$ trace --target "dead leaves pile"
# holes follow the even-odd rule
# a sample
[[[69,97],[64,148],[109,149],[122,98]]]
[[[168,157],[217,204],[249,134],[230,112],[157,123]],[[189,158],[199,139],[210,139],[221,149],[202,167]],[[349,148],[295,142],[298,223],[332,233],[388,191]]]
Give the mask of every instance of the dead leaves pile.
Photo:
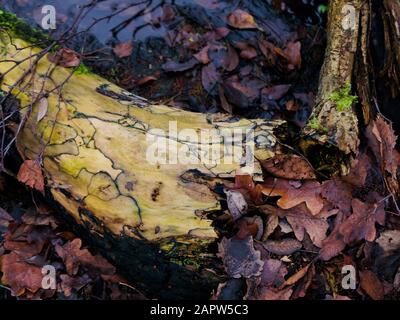
[[[54,217],[54,213],[42,204],[38,209],[30,208],[21,212],[14,211],[12,215],[0,208],[0,271],[2,290],[8,289],[10,295],[21,299],[90,299],[94,298],[103,299],[143,299],[144,297],[130,286],[123,286],[126,282],[123,278],[117,275],[115,267],[100,255],[92,253],[84,247],[81,240],[71,233],[61,229],[58,222]],[[43,288],[44,277],[48,272],[46,266],[54,267],[56,274],[56,288]]]
[[[306,160],[298,155],[278,155],[262,164],[267,174],[263,183],[255,184],[249,176],[236,176],[236,182],[226,191],[228,208],[233,232],[219,243],[219,252],[230,280],[219,287],[214,298],[234,296],[238,290],[232,281],[243,280],[244,299],[265,299],[272,300],[305,298],[332,299],[356,299],[364,296],[377,300],[400,295],[400,289],[400,217],[400,212],[396,211],[397,204],[391,188],[397,186],[397,170],[400,163],[395,147],[396,139],[390,124],[379,115],[366,130],[369,143],[367,148],[352,161],[350,173],[346,176],[324,180],[316,178],[317,174]],[[345,265],[353,265],[357,273],[357,286],[355,290],[344,290],[341,285],[342,277],[341,268]]]

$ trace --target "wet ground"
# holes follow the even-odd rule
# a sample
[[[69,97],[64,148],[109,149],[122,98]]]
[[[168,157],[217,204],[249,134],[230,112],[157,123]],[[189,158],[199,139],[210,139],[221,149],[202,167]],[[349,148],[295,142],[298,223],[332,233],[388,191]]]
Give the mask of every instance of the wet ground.
[[[37,25],[41,22],[41,9],[44,4],[54,5],[57,12],[57,28],[54,33],[55,38],[75,25],[70,34],[90,28],[89,32],[79,34],[66,44],[74,49],[84,52],[84,61],[87,66],[128,90],[153,100],[200,112],[226,112],[247,117],[260,117],[268,119],[284,118],[298,128],[304,124],[310,113],[318,81],[318,74],[323,58],[325,33],[323,29],[325,14],[322,6],[326,1],[269,0],[235,1],[199,0],[194,1],[182,0],[171,1],[153,0],[122,1],[108,0],[100,1],[20,0],[16,1],[0,0],[0,5]],[[238,9],[247,12],[254,18],[258,28],[238,28],[229,23],[228,15]],[[133,53],[127,57],[118,57],[113,50],[119,43],[133,43]],[[293,63],[290,59],[301,60]]]

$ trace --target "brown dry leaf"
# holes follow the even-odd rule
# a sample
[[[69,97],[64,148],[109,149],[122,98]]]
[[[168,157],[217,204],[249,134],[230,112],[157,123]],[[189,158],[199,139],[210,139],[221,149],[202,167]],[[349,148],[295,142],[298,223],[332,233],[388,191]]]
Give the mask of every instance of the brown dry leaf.
[[[233,278],[238,278],[243,277],[248,278],[261,275],[264,263],[260,258],[261,255],[260,251],[254,250],[253,239],[250,235],[246,238],[242,240],[234,238],[228,239],[224,237],[218,245],[219,251],[218,256],[222,258],[227,274]]]
[[[41,98],[38,105],[37,122],[38,122],[44,118],[47,112],[48,108],[48,102],[47,98],[43,98],[45,97]]]
[[[309,164],[304,158],[296,155],[277,155],[272,158],[268,160],[260,162],[265,170],[275,176],[280,178],[301,180],[305,179],[312,180],[316,178],[313,168]]]
[[[347,244],[351,244],[360,240],[374,241],[376,236],[376,229],[375,224],[384,225],[385,219],[384,202],[370,203],[364,203],[358,199],[352,199],[352,213],[349,217],[345,218],[341,215],[336,218],[341,220],[337,222],[333,231],[326,239],[323,243],[320,253],[322,260],[328,260],[337,255],[344,249]]]
[[[12,217],[7,211],[0,207],[0,224],[10,222],[14,220]]]
[[[140,79],[134,82],[138,85],[141,86],[153,81],[157,80],[157,77],[155,76],[149,75],[144,77],[143,77]]]
[[[48,57],[49,60],[59,66],[67,68],[70,67],[75,67],[79,66],[80,62],[79,54],[72,50],[67,48],[63,48],[54,54],[49,54]]]
[[[250,201],[255,202],[253,203],[258,204],[262,203],[262,186],[259,184],[256,185],[253,180],[253,178],[249,175],[237,174],[235,177],[235,183],[234,188],[242,191],[243,190],[248,192],[249,200]]]
[[[318,182],[314,181],[307,181],[303,182],[301,186],[297,188],[293,187],[288,180],[280,179],[275,179],[267,178],[266,183],[262,185],[262,194],[269,196],[282,196],[277,202],[278,206],[283,209],[289,209],[305,201],[307,207],[313,215],[317,215],[322,209],[324,205],[323,200],[320,194],[321,192],[321,186]]]
[[[162,10],[162,12],[161,21],[166,22],[173,20],[173,19],[175,16],[175,12],[172,6],[168,5],[163,5]]]
[[[247,12],[240,9],[236,9],[228,15],[227,20],[228,18],[228,24],[233,27],[239,29],[253,29],[258,28],[258,26],[253,16],[248,13]]]
[[[265,95],[268,100],[278,100],[282,98],[289,90],[291,87],[291,85],[289,84],[283,84],[281,85],[276,85],[271,87],[267,87],[263,89],[262,89],[261,93],[264,97]]]
[[[67,273],[72,276],[77,273],[80,265],[84,266],[90,270],[98,271],[103,274],[115,274],[115,267],[111,265],[108,261],[99,255],[94,256],[86,249],[81,249],[82,241],[78,237],[72,241],[68,242],[64,245],[56,245],[55,249],[57,253],[63,261],[66,267]]]
[[[279,224],[279,217],[275,215],[268,215],[267,217],[266,226],[263,237],[262,238],[263,241],[266,241],[270,235],[274,232],[276,228]]]
[[[250,60],[255,58],[256,56],[257,58],[257,53],[256,49],[250,46],[246,46],[246,48],[242,49],[240,53],[240,57],[244,59]]]
[[[308,264],[297,272],[291,276],[284,282],[283,286],[288,286],[292,285],[296,283],[306,275],[309,269],[312,264]]]
[[[208,46],[203,47],[198,53],[194,54],[194,57],[199,61],[204,64],[208,64],[210,61],[208,54],[209,48],[210,50],[210,45],[206,45]]]
[[[192,58],[185,62],[178,62],[171,60],[172,61],[168,61],[162,65],[163,70],[166,72],[182,72],[190,69],[199,64],[199,61],[197,59],[193,58]]]
[[[227,204],[229,211],[232,216],[233,220],[237,220],[238,219],[242,216],[247,213],[248,207],[247,203],[244,197],[240,192],[233,190],[224,190],[225,193],[227,198]]]
[[[396,177],[397,173],[397,169],[400,163],[400,157],[398,152],[395,147],[397,138],[391,125],[383,119],[383,118],[379,113],[375,120],[367,127],[366,132],[367,137],[372,150],[379,161],[383,169],[390,173],[392,177]]]
[[[87,273],[81,276],[72,277],[66,274],[59,275],[61,280],[60,289],[64,294],[67,297],[71,295],[73,290],[76,292],[83,288],[86,285],[92,281],[92,280]]]
[[[265,241],[262,243],[265,249],[270,252],[279,255],[289,255],[294,253],[302,248],[302,246],[301,242],[295,239],[283,239],[281,240],[269,240]]]
[[[289,209],[285,210],[268,205],[259,206],[264,212],[270,216],[273,215],[283,218],[285,217],[292,228],[297,240],[303,241],[306,232],[315,246],[321,247],[324,239],[326,239],[326,233],[329,227],[329,223],[325,220],[330,216],[337,214],[337,210],[329,210],[324,207],[318,215],[312,215],[303,202],[301,204]]]
[[[353,187],[347,183],[341,180],[334,178],[334,179],[326,181],[322,183],[321,191],[321,195],[343,212],[346,216],[350,214],[351,208],[352,195]]]
[[[3,274],[1,280],[2,283],[11,287],[13,296],[19,296],[25,293],[25,289],[31,292],[37,292],[42,286],[42,282],[43,276],[40,267],[29,264],[22,259],[19,255],[14,252],[1,256],[1,271]]]
[[[232,46],[228,44],[227,59],[226,71],[232,71],[238,66],[239,62],[239,57],[236,51]]]
[[[342,180],[350,184],[355,186],[360,187],[364,185],[369,171],[371,167],[371,161],[369,157],[364,153],[360,153],[357,157],[357,158],[352,160],[350,171],[348,175],[342,177]]]
[[[368,296],[374,300],[383,300],[384,296],[384,288],[382,283],[379,279],[375,274],[375,273],[369,270],[359,271],[360,281],[360,285],[363,290],[368,294]]]
[[[121,58],[127,57],[131,55],[133,51],[133,43],[130,41],[125,41],[127,42],[123,42],[116,45],[113,49],[114,54],[118,57]]]
[[[245,217],[241,219],[237,222],[238,231],[235,236],[238,239],[244,239],[249,235],[258,240],[260,239],[263,233],[263,222],[260,216],[255,216],[253,217]]]
[[[268,63],[271,65],[275,65],[276,63],[277,56],[275,50],[275,46],[271,43],[265,40],[260,40],[259,43],[259,47],[261,51],[266,58]]]
[[[306,295],[307,291],[310,286],[315,275],[315,267],[313,263],[312,263],[310,267],[308,269],[306,273],[301,279],[299,284],[298,284],[291,297],[293,299],[302,298]]]
[[[37,190],[43,193],[44,191],[44,179],[41,168],[38,162],[33,160],[25,160],[21,166],[17,175],[17,179],[21,182],[32,188]]]
[[[286,47],[283,51],[283,52],[287,59],[289,63],[288,65],[288,69],[291,70],[297,68],[299,69],[301,65],[301,44],[300,40],[295,42],[288,42]]]
[[[209,93],[210,93],[221,77],[220,73],[217,70],[213,63],[209,63],[209,64],[202,67],[201,77],[202,79],[202,84],[205,90]]]
[[[230,114],[232,114],[233,110],[232,106],[227,100],[225,96],[223,87],[222,85],[218,85],[219,99],[220,97],[221,106],[224,110]]]
[[[259,300],[289,300],[292,294],[293,290],[291,286],[288,287],[283,289],[281,289],[270,287],[264,288],[261,290],[261,294],[259,296]]]

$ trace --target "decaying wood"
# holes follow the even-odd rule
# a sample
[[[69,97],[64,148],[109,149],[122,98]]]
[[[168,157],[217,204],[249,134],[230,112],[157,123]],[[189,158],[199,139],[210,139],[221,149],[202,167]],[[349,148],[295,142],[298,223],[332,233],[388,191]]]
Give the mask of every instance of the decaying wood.
[[[212,270],[207,258],[209,245],[218,237],[204,212],[219,208],[218,198],[207,185],[190,179],[194,172],[205,179],[232,177],[240,170],[248,170],[249,166],[241,169],[240,163],[225,160],[223,131],[235,129],[254,135],[254,156],[261,161],[273,156],[276,143],[273,129],[283,123],[260,120],[240,120],[219,115],[208,115],[189,112],[162,105],[152,104],[144,99],[131,94],[93,74],[71,75],[71,69],[53,65],[46,56],[40,59],[33,68],[31,56],[39,52],[39,48],[30,48],[26,42],[16,38],[11,43],[3,42],[4,61],[0,65],[0,72],[5,74],[1,89],[8,93],[15,82],[19,84],[11,91],[20,101],[20,116],[24,124],[17,140],[17,147],[23,158],[37,160],[42,164],[51,198],[74,218],[75,222],[86,230],[105,254],[121,265],[136,283],[143,283],[142,289],[153,294],[170,297],[184,297],[197,286],[212,286],[215,276],[202,268],[205,263]],[[152,163],[146,156],[153,138],[177,150],[189,150],[193,157],[199,160],[197,164],[182,164],[179,159],[172,159],[172,163]],[[214,133],[212,141],[202,141],[179,135],[185,129],[200,133],[207,129]],[[232,136],[232,149],[229,153],[244,154],[247,150],[243,135]],[[220,147],[215,159],[208,162],[201,155],[210,151],[210,146]],[[253,172],[256,179],[261,177],[261,170],[257,161]],[[44,114],[41,104],[42,99],[47,99],[47,109]],[[15,62],[27,59],[8,72]],[[208,295],[211,290],[204,290],[197,295]],[[176,126],[176,132],[171,131],[171,124]],[[44,97],[36,99],[40,93]],[[23,76],[23,82],[17,82]]]

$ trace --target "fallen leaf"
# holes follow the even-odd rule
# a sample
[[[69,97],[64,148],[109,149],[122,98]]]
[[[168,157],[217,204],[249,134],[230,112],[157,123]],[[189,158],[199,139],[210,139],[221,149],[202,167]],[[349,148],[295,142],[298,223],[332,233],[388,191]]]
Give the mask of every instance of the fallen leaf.
[[[294,284],[297,282],[306,275],[309,269],[312,264],[308,264],[297,272],[291,276],[284,282],[283,286],[289,286]]]
[[[47,98],[44,98],[44,97],[40,99],[38,105],[37,122],[38,122],[44,118],[47,112],[48,108],[48,102]]]
[[[285,107],[287,111],[290,111],[294,112],[299,110],[299,104],[294,100],[290,100],[286,102]]]
[[[44,191],[44,180],[41,168],[38,162],[33,160],[25,160],[21,166],[19,170],[17,175],[17,179],[21,182],[32,188],[37,190],[43,193]]]
[[[268,215],[267,217],[266,226],[263,237],[262,238],[263,241],[266,241],[270,235],[274,232],[276,228],[279,224],[279,217],[275,215]]]
[[[202,71],[201,76],[202,80],[202,84],[205,90],[209,93],[211,92],[217,83],[220,79],[221,76],[215,67],[213,63],[209,63],[209,64],[202,67]]]
[[[265,249],[270,252],[279,255],[289,255],[294,253],[302,248],[302,246],[301,242],[295,239],[283,239],[281,240],[269,240],[265,241],[262,243]]]
[[[313,263],[312,263],[310,267],[308,269],[305,275],[301,278],[300,282],[296,287],[291,297],[291,299],[303,298],[306,294],[308,289],[310,286],[315,275],[315,267]]]
[[[240,192],[233,190],[224,190],[225,193],[227,197],[227,203],[229,211],[233,218],[235,220],[239,219],[242,216],[247,213],[248,206],[246,201],[244,197]]]
[[[240,55],[241,58],[249,60],[254,59],[256,56],[257,58],[257,53],[256,49],[250,46],[247,46],[247,47],[241,50]]]
[[[232,71],[238,66],[239,62],[239,57],[236,51],[232,46],[228,44],[227,61],[226,70],[228,71]]]
[[[276,155],[272,158],[261,162],[262,167],[268,172],[275,176],[280,178],[301,180],[305,179],[312,180],[316,178],[313,168],[310,165],[304,158],[296,155],[283,155]]]
[[[118,57],[121,58],[127,57],[131,55],[133,51],[133,43],[130,41],[125,41],[127,42],[118,43],[113,49],[114,54]]]
[[[364,185],[369,171],[371,167],[371,161],[369,157],[364,153],[359,153],[359,154],[356,159],[352,159],[351,166],[349,174],[341,177],[343,181],[355,186],[360,187]]]
[[[67,273],[72,276],[76,275],[78,271],[80,265],[81,265],[91,270],[97,271],[103,274],[115,274],[115,267],[111,265],[108,261],[99,255],[93,255],[86,249],[81,249],[82,242],[78,237],[72,241],[68,242],[62,246],[56,244],[55,249],[58,255],[63,261],[66,267]]]
[[[274,300],[272,301],[279,300],[289,300],[291,296],[293,291],[292,287],[288,287],[283,289],[275,288],[267,287],[269,288],[263,288],[259,297],[260,300]]]
[[[272,100],[278,100],[282,98],[288,91],[291,87],[291,85],[289,84],[283,84],[281,85],[277,85],[270,87],[264,88],[261,92],[262,95],[266,96],[267,99]]]
[[[289,63],[288,68],[290,70],[297,68],[299,69],[301,65],[301,42],[299,41],[293,42],[291,41],[287,43],[286,47],[283,52],[285,55]]]
[[[387,122],[384,119],[379,113],[375,120],[370,123],[366,130],[366,135],[372,150],[380,163],[383,169],[390,173],[395,179],[397,174],[397,169],[400,163],[400,157],[399,152],[395,149],[397,137],[391,125]]]
[[[264,287],[279,287],[285,282],[284,278],[288,271],[282,261],[275,259],[271,259],[269,258],[265,260],[261,277],[261,285]]]
[[[371,271],[369,270],[359,271],[360,281],[360,285],[363,290],[368,294],[368,296],[374,300],[383,300],[384,296],[384,288],[382,283],[376,275]]]
[[[374,241],[376,236],[376,229],[375,224],[384,225],[385,219],[384,203],[365,203],[357,199],[352,199],[352,214],[346,218],[339,216],[337,217],[341,219],[330,235],[324,241],[320,253],[322,260],[328,260],[337,255],[344,249],[347,244],[351,244],[361,240]]]
[[[224,110],[230,114],[232,114],[233,110],[232,106],[227,100],[224,94],[224,90],[222,86],[223,85],[218,85],[218,91],[221,104],[221,106]]]
[[[244,239],[249,235],[258,240],[262,238],[261,237],[263,233],[263,223],[262,219],[258,216],[253,216],[255,217],[245,217],[241,219],[237,222],[237,226],[239,230],[236,234],[235,237],[238,239]]]
[[[346,216],[350,214],[351,208],[352,195],[353,187],[347,183],[339,179],[335,178],[334,179],[325,181],[322,183],[321,192],[322,197],[326,198],[330,202],[344,213]]]
[[[68,68],[69,67],[75,67],[79,66],[80,62],[80,59],[78,53],[70,49],[66,48],[62,48],[54,54],[48,54],[48,59],[52,62],[59,66]]]
[[[71,295],[73,291],[77,292],[93,280],[86,274],[85,274],[81,276],[72,277],[67,274],[63,274],[59,276],[61,280],[60,287],[61,290],[64,294],[67,297]]]
[[[254,249],[253,240],[251,236],[249,236],[245,239],[241,240],[233,238],[229,239],[225,238],[218,244],[219,249],[218,256],[222,258],[227,274],[233,278],[238,278],[243,277],[247,278],[254,277],[261,275],[262,269],[264,264],[260,257],[261,253]]]
[[[267,60],[268,64],[273,66],[276,64],[277,56],[275,50],[275,46],[271,43],[263,39],[258,42],[260,50],[261,51]]]
[[[257,24],[253,16],[248,13],[247,12],[240,9],[236,9],[228,15],[227,20],[228,20],[228,24],[233,27],[239,29],[253,29],[258,28]]]
[[[146,76],[134,82],[138,85],[141,86],[153,81],[157,80],[157,77],[149,75],[150,76]]]
[[[210,61],[208,54],[208,51],[210,47],[208,44],[207,46],[203,47],[198,53],[194,54],[194,57],[199,61],[204,64],[208,64]]]
[[[162,67],[165,72],[182,72],[190,69],[199,64],[199,61],[197,59],[193,58],[185,62],[181,63],[174,61],[169,61],[163,64]]]
[[[33,293],[38,291],[42,287],[42,283],[43,275],[40,267],[29,264],[22,259],[21,259],[19,255],[13,252],[2,256],[1,259],[1,271],[3,274],[1,280],[2,283],[11,287],[12,293],[15,296],[19,296],[25,293],[25,290],[28,290]]]
[[[318,182],[314,181],[305,181],[299,188],[295,188],[290,184],[288,180],[279,179],[275,179],[267,178],[266,183],[262,185],[262,193],[267,196],[278,196],[282,197],[277,201],[278,206],[283,209],[289,209],[305,201],[307,207],[313,215],[318,214],[324,206],[322,197],[320,195],[321,190],[321,186]]]
[[[162,12],[161,21],[166,22],[173,20],[173,19],[175,16],[175,12],[172,6],[168,5],[163,5],[162,10]]]

